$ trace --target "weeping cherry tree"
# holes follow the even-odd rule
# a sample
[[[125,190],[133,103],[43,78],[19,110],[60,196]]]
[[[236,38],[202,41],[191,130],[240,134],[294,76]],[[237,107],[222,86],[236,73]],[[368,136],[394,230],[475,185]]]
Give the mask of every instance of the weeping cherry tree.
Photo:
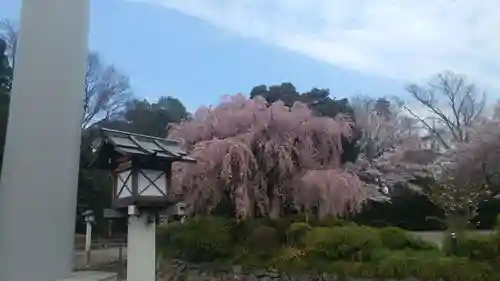
[[[312,212],[321,217],[329,215],[336,216],[344,216],[359,211],[366,197],[364,186],[357,176],[344,170],[341,163],[342,137],[350,137],[353,124],[344,116],[333,118],[314,116],[306,104],[296,103],[291,107],[287,107],[280,100],[270,105],[262,98],[249,99],[242,95],[225,96],[218,106],[211,108],[201,108],[194,114],[193,118],[174,127],[170,131],[169,138],[179,140],[196,160],[197,164],[177,164],[174,168],[174,186],[178,187],[177,192],[182,193],[190,210],[195,213],[210,213],[222,202],[228,202],[234,210],[234,215],[239,218],[259,216],[279,217],[291,211]]]

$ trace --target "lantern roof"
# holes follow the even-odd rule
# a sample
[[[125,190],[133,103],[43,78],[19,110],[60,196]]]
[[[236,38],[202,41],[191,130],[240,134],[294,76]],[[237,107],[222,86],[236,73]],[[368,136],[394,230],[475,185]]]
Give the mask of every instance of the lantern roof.
[[[196,160],[188,156],[187,153],[180,148],[179,142],[171,140],[150,136],[115,130],[104,128],[100,128],[101,138],[96,151],[96,157],[89,167],[98,168],[106,168],[114,162],[111,158],[123,156],[138,157],[138,158],[147,157],[154,157],[157,161],[175,162],[179,161],[186,162],[196,162]]]

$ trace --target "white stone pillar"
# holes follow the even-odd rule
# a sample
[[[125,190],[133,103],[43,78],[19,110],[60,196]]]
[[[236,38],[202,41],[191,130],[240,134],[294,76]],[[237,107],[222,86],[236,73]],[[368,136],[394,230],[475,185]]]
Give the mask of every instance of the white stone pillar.
[[[135,215],[129,215],[128,222],[127,247],[127,281],[155,281],[156,269],[156,253],[155,244],[156,234],[155,236],[156,226],[154,220],[149,221],[147,212]]]
[[[10,106],[9,121],[7,131],[0,188],[0,281],[52,281],[70,276],[72,270],[74,253],[74,232],[81,132],[81,122],[83,114],[83,99],[89,11],[89,0],[23,0],[20,21],[20,29]]]

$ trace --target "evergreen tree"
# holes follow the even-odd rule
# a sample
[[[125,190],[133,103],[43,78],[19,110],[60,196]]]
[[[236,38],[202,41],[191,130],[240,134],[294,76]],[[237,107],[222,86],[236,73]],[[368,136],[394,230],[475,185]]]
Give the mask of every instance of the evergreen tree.
[[[7,48],[7,44],[4,40],[0,39],[0,93],[9,93],[11,89],[12,85],[12,80],[13,70],[9,63],[8,57],[5,53]]]

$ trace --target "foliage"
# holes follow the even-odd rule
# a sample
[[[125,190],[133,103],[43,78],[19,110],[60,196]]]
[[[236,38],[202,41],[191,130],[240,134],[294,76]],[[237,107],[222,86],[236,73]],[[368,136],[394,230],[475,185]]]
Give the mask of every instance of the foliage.
[[[404,103],[396,97],[384,98],[374,98],[366,96],[357,96],[351,100],[357,127],[360,132],[359,144],[360,152],[359,158],[353,164],[349,165],[349,169],[355,172],[371,189],[382,194],[373,193],[372,198],[379,201],[388,200],[387,196],[393,197],[399,192],[410,189],[419,190],[419,186],[412,183],[418,178],[433,176],[434,164],[439,155],[430,149],[422,147],[418,124],[418,120],[409,116],[403,111]]]
[[[245,244],[246,249],[248,249],[251,254],[255,256],[272,256],[277,249],[279,249],[280,244],[278,238],[278,234],[276,229],[270,226],[262,225],[258,226],[251,232],[249,234]]]
[[[96,225],[94,228],[96,234],[103,237],[109,230],[108,222],[103,216],[103,210],[111,205],[112,184],[109,176],[106,171],[90,170],[87,168],[93,159],[93,155],[89,143],[89,138],[85,136],[82,139],[80,158],[80,165],[78,181],[77,206],[77,210],[76,233],[85,233],[85,224],[83,216],[81,214],[85,211],[90,209],[95,213]],[[112,230],[119,230],[115,228]]]
[[[159,230],[157,239],[161,254],[166,257],[171,256],[175,256],[186,260],[195,262],[210,261],[217,259],[222,259],[230,257],[233,245],[231,235],[231,221],[224,219],[211,218],[203,217],[195,217],[182,224],[178,222],[171,223],[166,227]]]
[[[275,85],[268,87],[265,85],[260,85],[253,88],[250,93],[250,98],[253,99],[259,96],[265,99],[269,103],[271,104],[277,101],[282,101],[287,106],[291,107],[296,102],[301,102],[308,105],[316,115],[330,117],[335,117],[340,114],[352,115],[353,111],[346,99],[337,100],[330,98],[330,91],[327,89],[322,89],[314,88],[310,91],[302,94],[298,92],[292,83],[287,82],[280,85]]]
[[[357,127],[361,130],[360,145],[360,151],[366,159],[372,160],[381,156],[385,153],[399,146],[404,145],[408,146],[416,142],[416,120],[402,113],[403,102],[395,97],[389,98],[381,98],[377,99],[365,96],[358,96],[351,100]]]
[[[183,122],[172,129],[169,137],[180,141],[196,160],[197,164],[181,164],[175,167],[177,184],[182,189],[177,192],[184,194],[192,211],[210,213],[220,202],[229,201],[234,208],[236,217],[268,216],[277,217],[287,212],[286,208],[303,211],[316,210],[319,216],[343,216],[359,210],[365,198],[363,184],[356,176],[343,170],[341,165],[342,137],[349,137],[351,133],[352,123],[344,117],[331,118],[314,116],[305,104],[296,103],[290,108],[279,101],[269,105],[262,98],[248,99],[241,95],[229,96],[214,108],[201,108],[193,116],[192,120]]]
[[[495,263],[499,262],[500,252],[500,237],[497,232],[490,234],[475,234],[468,232],[459,232],[457,236],[456,253],[453,253],[451,235],[445,235],[443,243],[443,251],[448,255],[455,255],[469,259],[474,261]]]
[[[448,228],[456,231],[467,228],[472,219],[476,216],[479,205],[482,201],[489,197],[489,191],[482,186],[462,184],[455,184],[451,181],[446,182],[437,182],[427,189],[427,193],[432,202],[444,210],[445,218],[445,222]]]
[[[495,196],[499,193],[500,179],[499,167],[500,159],[500,148],[499,144],[500,134],[500,130],[498,130],[500,123],[500,102],[495,107],[495,114],[490,118],[483,120],[479,127],[475,128],[474,133],[469,138],[469,142],[458,147],[454,156],[445,167],[445,175],[449,178],[453,179],[453,184],[459,187],[468,186],[473,188],[474,194],[477,193],[491,192],[491,196]]]
[[[412,235],[406,231],[400,228],[394,227],[386,227],[378,230],[383,246],[391,250],[403,250],[407,248],[417,250],[431,250],[435,249],[435,246]]]
[[[405,108],[411,115],[419,120],[431,136],[436,137],[442,147],[449,149],[459,144],[468,142],[471,135],[472,130],[483,117],[485,104],[485,94],[480,91],[474,84],[468,80],[466,76],[449,71],[444,71],[433,76],[424,87],[413,83],[409,85],[405,88],[415,99],[422,106],[432,115],[429,117],[423,117],[418,115],[408,107]]]
[[[155,102],[150,103],[146,100],[133,99],[127,103],[125,109],[116,116],[118,117],[102,124],[103,128],[104,127],[158,137],[166,137],[169,124],[178,123],[189,118],[189,114],[183,104],[178,99],[168,96],[170,97],[161,97]]]
[[[8,59],[7,55],[5,54],[7,46],[7,44],[4,40],[0,38],[0,94],[5,94],[10,92],[11,90],[12,85],[13,71]]]
[[[367,227],[355,226],[353,227],[337,227],[333,228],[323,227],[317,227],[310,231],[305,238],[306,250],[312,257],[320,259],[333,260],[365,261],[373,259],[374,251],[382,246],[380,239],[375,230]]]
[[[88,54],[87,59],[87,64],[85,76],[84,111],[82,124],[82,128],[86,129],[104,120],[108,120],[116,116],[125,105],[131,96],[131,88],[129,82],[129,78],[121,73],[112,65],[105,64],[97,53],[93,52]]]
[[[346,98],[338,100],[331,98],[329,89],[322,89],[314,88],[307,92],[303,93],[298,92],[292,83],[287,82],[279,85],[273,85],[268,87],[264,85],[255,86],[250,93],[250,98],[262,97],[270,104],[281,100],[286,106],[291,107],[296,102],[300,102],[306,104],[311,110],[314,115],[334,118],[341,114],[345,115],[355,121],[354,111]],[[357,158],[359,153],[357,128],[354,128],[354,135],[350,138],[342,138],[343,151],[341,156],[342,162],[354,162]]]
[[[85,76],[84,109],[84,115],[82,119],[82,128],[87,129],[95,125],[104,120],[108,120],[113,117],[120,111],[131,96],[131,89],[128,77],[122,73],[112,65],[104,63],[98,53],[94,52],[90,52],[87,56],[87,64]],[[15,64],[15,57],[18,40],[18,26],[9,20],[2,20],[0,23],[0,39],[6,42],[6,60],[0,60],[0,65],[6,63],[14,68]],[[12,69],[10,69],[11,75],[12,77]]]
[[[409,191],[404,192],[392,197],[390,202],[370,202],[364,206],[362,211],[356,215],[353,219],[356,223],[378,227],[394,226],[409,230],[440,230],[445,229],[443,222],[444,216],[442,210],[430,201],[427,196],[417,193]]]
[[[401,279],[412,276],[422,281],[429,280],[498,280],[499,272],[495,271],[491,260],[474,258],[464,255],[458,257],[446,256],[434,246],[422,242],[400,229],[394,228],[378,229],[355,225],[345,226],[311,226],[303,222],[289,222],[295,220],[290,218],[277,220],[284,220],[280,224],[289,225],[287,233],[305,232],[305,244],[295,244],[295,242],[284,242],[266,254],[252,250],[256,244],[250,243],[241,244],[235,234],[242,235],[249,238],[258,232],[261,239],[270,234],[280,236],[279,232],[269,224],[274,221],[259,219],[255,220],[251,219],[239,222],[231,218],[195,217],[182,224],[174,223],[160,230],[158,239],[161,251],[169,254],[165,257],[177,257],[189,262],[206,262],[218,264],[238,264],[248,268],[268,269],[273,268],[279,272],[292,274],[296,273],[316,275],[333,274],[341,277],[387,279],[385,278]],[[250,224],[256,228],[251,231]],[[202,221],[206,229],[201,226]],[[241,230],[246,229],[246,234]],[[246,227],[242,228],[243,223]]]
[[[0,20],[0,40],[2,40],[6,43],[5,54],[7,58],[9,64],[13,67],[15,64],[14,59],[15,61],[15,56],[17,45],[18,40],[17,25],[15,22],[8,19]]]
[[[305,242],[304,240],[305,240],[306,235],[312,228],[308,223],[302,222],[296,222],[291,224],[286,234],[288,243],[293,246],[300,246],[298,247],[304,246]]]

